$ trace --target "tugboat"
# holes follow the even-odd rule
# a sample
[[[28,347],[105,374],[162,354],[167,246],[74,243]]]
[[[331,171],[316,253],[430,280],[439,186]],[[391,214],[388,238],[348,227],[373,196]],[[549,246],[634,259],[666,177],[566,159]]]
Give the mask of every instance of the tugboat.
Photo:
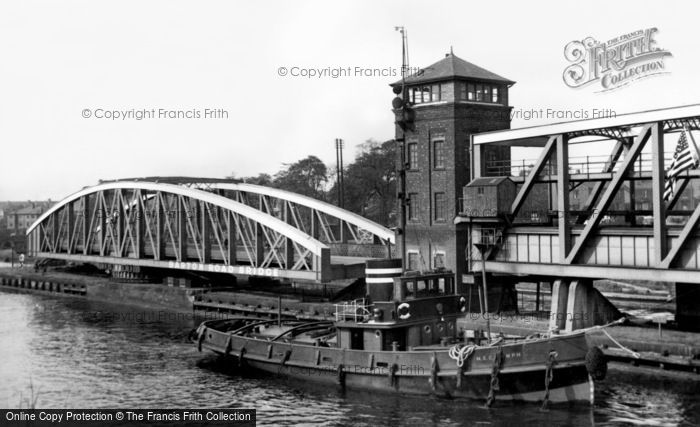
[[[562,335],[553,332],[521,338],[501,336],[495,337],[476,331],[458,331],[457,320],[466,314],[467,300],[456,292],[453,273],[439,272],[413,276],[381,277],[383,272],[401,271],[401,260],[368,260],[368,277],[374,272],[374,277],[367,280],[366,298],[336,305],[335,321],[313,321],[237,318],[207,321],[201,324],[193,337],[200,350],[207,349],[228,357],[242,369],[253,369],[304,380],[332,384],[349,388],[411,394],[432,394],[454,398],[483,399],[489,407],[496,401],[521,401],[551,403],[575,401],[593,403],[593,381],[586,363],[590,356],[584,330]]]

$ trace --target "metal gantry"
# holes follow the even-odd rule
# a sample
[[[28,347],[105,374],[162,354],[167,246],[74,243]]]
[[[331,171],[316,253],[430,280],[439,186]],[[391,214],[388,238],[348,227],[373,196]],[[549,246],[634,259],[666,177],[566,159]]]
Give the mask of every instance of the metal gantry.
[[[347,247],[354,247],[356,262],[360,263],[383,249],[381,257],[391,253],[394,238],[391,230],[337,207],[286,191],[258,186],[207,180],[187,179],[176,183],[151,180],[111,181],[78,191],[55,205],[27,230],[29,253],[38,257],[57,258],[76,261],[274,277],[321,282],[335,279],[333,266],[336,255],[347,255]],[[352,257],[341,263],[353,263]]]
[[[700,177],[700,170],[692,169],[683,172],[671,200],[664,200],[665,169],[675,148],[675,142],[665,144],[665,136],[685,130],[700,130],[700,104],[592,120],[587,120],[480,134],[473,137],[475,178],[484,175],[489,171],[489,164],[482,156],[484,147],[489,144],[532,147],[543,147],[539,157],[528,170],[509,176],[518,186],[509,212],[503,212],[503,246],[484,264],[487,272],[552,277],[629,279],[700,283],[700,238],[697,227],[700,217],[700,204],[693,200],[694,206],[676,209],[680,197],[689,182]],[[611,152],[592,167],[581,166],[569,157],[570,145],[584,143],[592,139],[596,142],[609,141]],[[547,220],[535,223],[517,220],[525,205],[533,206],[533,200],[544,208]],[[571,194],[582,184],[589,184],[590,191],[578,209],[571,209]],[[647,185],[649,207],[640,209],[635,205],[635,185]],[[629,195],[623,212],[612,208],[626,182]],[[608,224],[609,217],[627,215],[631,220],[623,224]],[[472,268],[477,271],[481,269],[478,255],[473,251]],[[480,227],[476,224],[470,231],[472,241],[478,240]],[[649,223],[638,224],[635,218],[646,217]],[[547,193],[543,203],[534,200],[543,195],[543,188]],[[671,216],[684,218],[675,223]]]

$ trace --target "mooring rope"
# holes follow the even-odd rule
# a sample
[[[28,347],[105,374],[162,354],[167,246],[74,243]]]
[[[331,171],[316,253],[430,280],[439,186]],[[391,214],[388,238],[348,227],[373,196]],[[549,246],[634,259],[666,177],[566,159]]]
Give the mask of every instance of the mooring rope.
[[[550,390],[550,384],[553,379],[554,374],[554,370],[553,368],[556,363],[556,358],[558,354],[555,350],[551,350],[548,355],[546,363],[545,380],[545,394],[543,399],[543,403],[541,409],[546,410],[549,402]]]
[[[626,347],[620,343],[615,339],[603,328],[601,328],[605,335],[614,343],[621,349],[627,352],[628,352],[637,359],[641,357],[639,353],[632,350]]]
[[[493,366],[491,375],[490,388],[486,403],[486,406],[489,407],[495,402],[495,392],[500,390],[499,378],[498,377],[504,361],[505,357],[504,358],[503,348],[499,346],[499,351],[495,354]]]

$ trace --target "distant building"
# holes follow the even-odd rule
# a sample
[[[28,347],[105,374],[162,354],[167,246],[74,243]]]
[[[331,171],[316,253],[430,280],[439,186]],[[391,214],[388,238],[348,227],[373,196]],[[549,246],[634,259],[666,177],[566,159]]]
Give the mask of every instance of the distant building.
[[[44,202],[34,202],[29,205],[10,212],[6,212],[6,226],[8,230],[17,232],[25,230],[45,212],[50,207],[50,203]]]

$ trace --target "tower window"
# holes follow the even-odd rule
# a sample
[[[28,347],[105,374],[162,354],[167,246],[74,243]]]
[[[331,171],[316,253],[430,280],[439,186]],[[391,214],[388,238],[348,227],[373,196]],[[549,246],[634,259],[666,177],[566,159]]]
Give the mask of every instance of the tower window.
[[[434,102],[440,101],[440,85],[438,84],[434,84],[431,88],[431,101]]]
[[[473,84],[469,84],[467,85],[468,95],[467,99],[470,101],[474,101],[476,99],[475,92],[475,85]]]
[[[408,206],[408,220],[418,220],[418,215],[420,206],[420,202],[418,193],[409,193],[410,202]]]
[[[484,100],[483,93],[483,85],[477,85],[476,88],[476,101],[478,101],[479,102]]]
[[[434,217],[435,221],[445,221],[446,217],[445,193],[441,192],[436,192],[434,195]]]
[[[424,103],[426,102],[430,102],[430,86],[424,86],[422,87],[421,88],[421,95],[422,93],[421,101],[419,101]]]
[[[493,87],[492,90],[492,102],[494,103],[498,103],[499,101],[499,92],[498,87]]]
[[[412,104],[416,104],[418,102],[416,96],[418,92],[418,88],[414,87],[410,87],[408,91],[409,95],[409,100]]]
[[[407,143],[407,168],[411,170],[418,170],[418,143]]]
[[[434,146],[434,169],[445,169],[445,159],[444,144],[444,140],[437,140],[433,142]]]

